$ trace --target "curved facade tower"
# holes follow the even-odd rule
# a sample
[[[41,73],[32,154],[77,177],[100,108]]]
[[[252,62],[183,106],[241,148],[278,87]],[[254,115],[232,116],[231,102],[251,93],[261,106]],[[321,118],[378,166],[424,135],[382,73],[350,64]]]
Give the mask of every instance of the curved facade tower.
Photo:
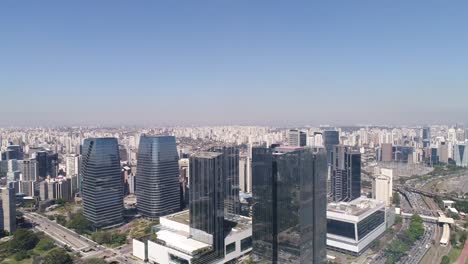
[[[178,157],[175,137],[171,136],[147,136],[143,135],[140,139],[138,154],[136,184],[137,206],[139,213],[146,217],[153,219],[162,216],[176,212],[180,210],[180,199],[178,161]]]
[[[82,167],[82,173],[83,179],[82,186],[84,215],[92,223],[95,228],[109,227],[123,223],[123,184],[121,172],[118,143],[116,138],[90,138],[85,140],[83,144]]]

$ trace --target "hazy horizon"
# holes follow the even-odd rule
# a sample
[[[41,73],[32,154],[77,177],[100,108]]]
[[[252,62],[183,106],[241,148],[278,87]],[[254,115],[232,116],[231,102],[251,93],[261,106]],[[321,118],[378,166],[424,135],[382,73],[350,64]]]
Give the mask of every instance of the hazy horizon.
[[[400,125],[468,123],[468,29],[467,2],[405,1],[378,2],[308,1],[287,2],[265,1],[140,1],[136,2],[96,1],[65,2],[55,1],[1,1],[0,6],[0,99],[0,126],[121,125],[273,125],[278,126],[382,124]]]

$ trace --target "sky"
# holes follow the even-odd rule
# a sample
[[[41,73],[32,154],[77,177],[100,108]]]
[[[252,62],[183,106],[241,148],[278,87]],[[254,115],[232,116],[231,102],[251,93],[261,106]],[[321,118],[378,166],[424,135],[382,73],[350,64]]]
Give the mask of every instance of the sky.
[[[347,1],[341,0],[306,1],[216,0],[208,1],[156,0],[123,1],[115,0],[90,0],[70,1],[56,0],[28,1],[2,0],[0,4],[0,126],[30,125],[222,125],[229,124],[252,125],[306,125],[405,124],[468,123],[468,1],[418,0]]]

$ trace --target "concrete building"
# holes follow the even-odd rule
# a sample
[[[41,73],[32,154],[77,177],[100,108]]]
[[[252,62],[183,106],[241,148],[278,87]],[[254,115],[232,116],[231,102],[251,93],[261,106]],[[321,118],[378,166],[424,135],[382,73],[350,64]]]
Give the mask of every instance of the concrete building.
[[[16,212],[15,189],[8,187],[0,188],[0,200],[1,198],[0,205],[0,230],[5,230],[12,234],[16,229]]]
[[[76,154],[69,154],[65,156],[66,170],[66,176],[70,178],[73,176],[76,176],[80,174],[81,159],[80,155]]]
[[[252,185],[251,168],[252,164],[251,163],[251,159],[247,156],[240,156],[239,163],[239,179],[240,191],[246,193],[252,193]]]
[[[391,143],[385,143],[381,144],[381,161],[384,162],[389,162],[393,161],[393,147]]]
[[[379,201],[384,202],[386,206],[390,206],[391,204],[391,195],[392,191],[390,187],[390,181],[391,181],[389,177],[383,175],[379,175],[374,179],[373,188],[373,198]]]
[[[386,231],[386,208],[384,203],[376,200],[362,197],[348,203],[341,202],[339,203],[329,203],[327,211],[327,245],[329,249],[354,255],[359,255],[369,247],[372,241],[380,237]]]
[[[301,131],[297,129],[291,129],[289,130],[288,131],[288,136],[287,134],[288,144],[290,146],[298,146],[296,147],[302,146],[306,146],[307,142],[307,133],[303,131]]]
[[[150,263],[169,264],[175,263],[196,264],[217,264],[230,263],[251,252],[252,248],[252,223],[250,218],[239,216],[225,219],[226,226],[230,227],[223,238],[223,246],[221,254],[223,257],[209,261],[206,260],[206,255],[210,253],[213,249],[211,244],[196,240],[190,235],[191,229],[189,222],[189,211],[185,210],[171,215],[160,217],[160,224],[155,228],[156,232],[156,241],[148,240],[146,243],[138,240],[134,240],[133,245],[133,255],[143,260],[146,258]]]
[[[448,164],[449,156],[449,152],[448,143],[444,142],[441,142],[438,147],[438,153],[439,163]]]

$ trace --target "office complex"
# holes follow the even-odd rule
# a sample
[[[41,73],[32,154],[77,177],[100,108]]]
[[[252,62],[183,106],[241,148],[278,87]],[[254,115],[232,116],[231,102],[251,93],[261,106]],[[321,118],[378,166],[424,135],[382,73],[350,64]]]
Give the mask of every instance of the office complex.
[[[326,181],[327,167],[325,153],[318,154],[307,148],[254,148],[252,164],[253,182],[253,259],[254,263],[326,263]]]
[[[213,152],[218,152],[223,154],[223,162],[222,169],[223,167],[224,193],[224,209],[225,213],[235,214],[239,214],[240,210],[240,204],[239,195],[240,187],[239,183],[240,179],[239,172],[239,149],[235,147],[214,147],[209,150]]]
[[[334,145],[336,145],[340,144],[339,137],[339,133],[338,131],[330,130],[325,130],[327,131],[323,131],[322,135],[323,139],[323,144],[325,148],[327,155],[327,161],[330,162],[332,149]]]
[[[424,127],[422,130],[422,138],[423,148],[429,147],[431,143],[431,134],[430,127]]]
[[[361,197],[348,203],[344,202],[336,203],[329,203],[327,210],[327,245],[330,249],[355,255],[359,255],[370,246],[371,242],[380,237],[386,231],[386,214],[385,203],[371,199]]]
[[[151,262],[165,264],[175,263],[198,264],[217,263],[215,264],[229,263],[250,252],[252,247],[252,234],[251,219],[230,213],[225,214],[224,206],[225,202],[225,172],[226,158],[224,153],[233,153],[223,148],[223,152],[200,152],[190,156],[189,198],[189,210],[161,217],[160,223],[156,228],[156,239],[150,240],[146,244],[135,239],[133,243],[133,255],[143,260],[147,259]]]
[[[381,150],[380,156],[380,160],[383,162],[389,162],[393,161],[393,147],[391,143],[382,143],[384,144],[381,144],[380,152]]]
[[[288,132],[287,139],[288,137],[288,145],[291,146],[306,146],[307,142],[307,133],[303,131],[301,131],[297,129],[289,129]]]
[[[180,210],[179,180],[178,157],[175,137],[171,136],[148,136],[144,135],[140,137],[138,156],[136,183],[137,207],[139,213],[146,217],[153,219],[165,215],[176,212]]]
[[[16,213],[15,190],[12,188],[8,187],[0,188],[0,230],[4,230],[9,232],[11,235],[16,229]]]
[[[467,167],[468,165],[468,143],[464,142],[466,143],[455,145],[454,150],[454,159],[457,166],[463,167]]]
[[[332,147],[331,158],[331,200],[335,202],[344,201],[351,201],[361,196],[361,153],[354,151],[349,147],[340,145],[336,145]]]
[[[92,223],[95,228],[102,228],[117,225],[123,223],[123,182],[121,173],[117,138],[90,138],[84,140],[83,147],[82,166],[81,171],[83,176],[82,189],[84,216]]]

